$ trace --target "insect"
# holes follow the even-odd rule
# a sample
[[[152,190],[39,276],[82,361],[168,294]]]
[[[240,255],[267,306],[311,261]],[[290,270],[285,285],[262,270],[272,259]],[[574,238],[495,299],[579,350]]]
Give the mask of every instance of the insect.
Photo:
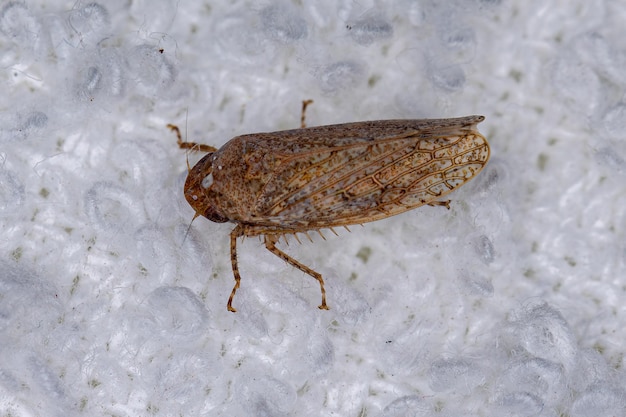
[[[319,309],[328,309],[322,275],[288,255],[275,246],[281,236],[323,229],[360,224],[386,218],[426,204],[448,206],[449,202],[440,199],[478,174],[488,161],[490,154],[489,142],[477,131],[477,124],[484,120],[483,115],[444,119],[370,121],[305,128],[305,110],[310,101],[303,101],[301,129],[237,136],[219,148],[183,141],[177,126],[168,125],[177,135],[180,148],[208,152],[188,173],[184,187],[184,196],[195,212],[194,218],[201,216],[218,223],[229,222],[236,224],[230,235],[230,256],[235,283],[227,303],[228,310],[234,312],[233,300],[241,280],[237,259],[237,238],[244,236],[262,236],[266,248],[281,259],[319,281],[322,301]]]

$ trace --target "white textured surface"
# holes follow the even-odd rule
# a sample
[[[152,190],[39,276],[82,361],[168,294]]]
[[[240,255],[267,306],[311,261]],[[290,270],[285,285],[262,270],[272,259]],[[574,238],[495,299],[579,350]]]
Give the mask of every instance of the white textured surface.
[[[0,226],[0,414],[13,416],[136,415],[175,416],[614,416],[625,415],[626,283],[626,103],[626,41],[623,35],[626,7],[624,1],[405,1],[201,2],[158,1],[3,3],[0,8]],[[187,159],[164,124],[179,123],[188,139],[218,146],[238,134],[298,127],[301,99],[315,99],[307,117],[310,125],[373,119],[439,117],[482,114],[488,119],[479,126],[492,144],[492,160],[481,176],[451,196],[452,209],[424,208],[315,242],[292,243],[284,250],[325,275],[331,311],[318,311],[318,284],[267,252],[256,238],[240,244],[242,287],[236,297],[237,315],[224,308],[233,283],[228,256],[228,225],[197,219],[184,239],[193,213],[181,196]]]

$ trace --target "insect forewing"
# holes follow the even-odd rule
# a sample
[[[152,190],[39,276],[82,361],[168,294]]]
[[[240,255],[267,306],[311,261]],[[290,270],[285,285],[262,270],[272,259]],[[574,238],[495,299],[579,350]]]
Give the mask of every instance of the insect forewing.
[[[299,230],[304,230],[363,223],[391,216],[438,200],[476,175],[484,166],[489,158],[489,145],[475,126],[484,119],[481,115],[452,119],[404,120],[388,120],[353,123],[241,136],[233,139],[217,152],[214,167],[216,184],[221,173],[231,178],[226,188],[217,190],[224,204],[221,208],[226,217],[253,225]],[[223,161],[235,159],[235,163],[228,166]],[[239,201],[238,206],[228,204],[228,200]],[[223,172],[215,171],[216,163],[220,168]]]

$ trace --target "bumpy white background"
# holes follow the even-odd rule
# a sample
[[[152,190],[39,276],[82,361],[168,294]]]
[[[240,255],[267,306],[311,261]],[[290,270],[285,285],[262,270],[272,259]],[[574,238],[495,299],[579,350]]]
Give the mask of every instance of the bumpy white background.
[[[32,0],[26,3],[3,1],[0,12],[0,414],[8,416],[526,416],[616,416],[625,414],[626,267],[626,70],[626,2],[621,0],[513,1],[509,0],[415,1],[108,1],[100,3]],[[256,237],[240,244],[242,287],[235,300],[238,314],[227,313],[225,305],[233,283],[228,254],[229,225],[197,219],[186,234],[193,212],[182,197],[187,156],[164,125],[176,122],[188,139],[218,146],[238,134],[298,127],[301,99],[315,99],[308,115],[309,125],[376,119],[486,115],[480,127],[492,144],[492,160],[480,176],[452,195],[451,210],[427,207],[330,237],[291,242],[285,251],[325,275],[331,311],[319,311],[318,283],[267,252]],[[191,164],[201,156],[189,154]]]

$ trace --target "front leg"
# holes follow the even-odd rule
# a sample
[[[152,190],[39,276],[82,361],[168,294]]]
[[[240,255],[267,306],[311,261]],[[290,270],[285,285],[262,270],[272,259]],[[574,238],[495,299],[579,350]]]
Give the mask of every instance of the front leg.
[[[177,137],[177,143],[180,149],[185,149],[202,152],[209,153],[217,151],[217,148],[209,145],[201,144],[193,142],[189,142],[183,141],[181,132],[178,126],[171,124],[167,124],[166,127],[173,131]]]
[[[235,281],[235,284],[232,290],[228,300],[227,307],[228,311],[234,312],[238,311],[232,306],[233,299],[237,290],[240,286],[241,276],[238,268],[237,257],[237,250],[236,246],[237,242],[237,238],[243,235],[243,228],[239,223],[235,228],[230,235],[230,250],[231,264]]]

